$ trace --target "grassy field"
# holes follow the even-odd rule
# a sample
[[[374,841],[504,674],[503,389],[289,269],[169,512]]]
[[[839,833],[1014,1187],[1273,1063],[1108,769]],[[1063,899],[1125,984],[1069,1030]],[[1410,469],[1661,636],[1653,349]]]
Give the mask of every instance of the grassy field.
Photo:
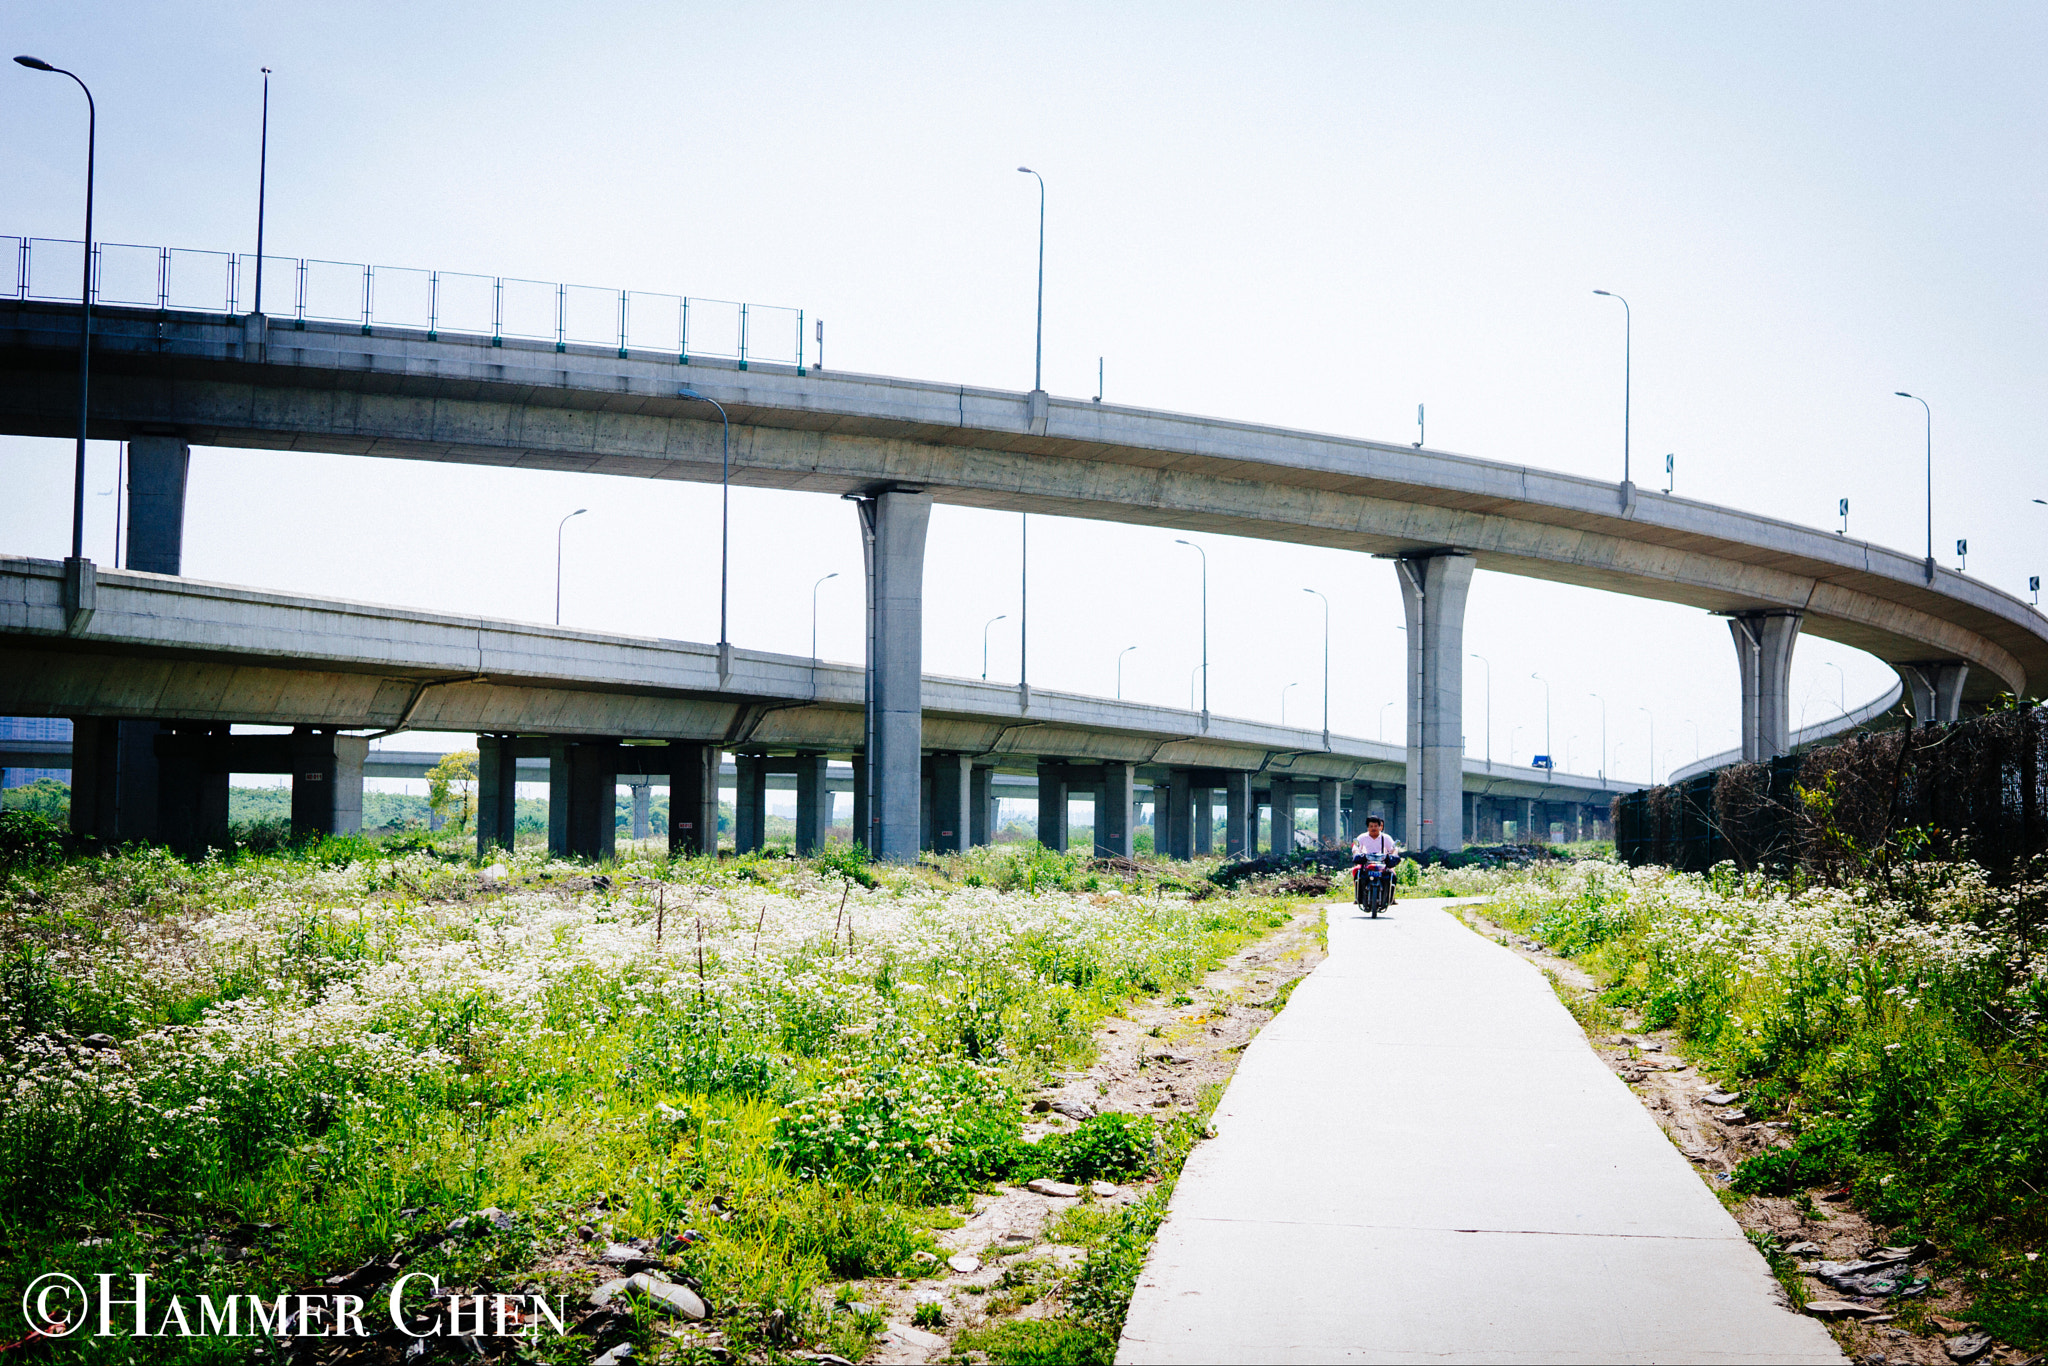
[[[1133,996],[1173,991],[1285,918],[1256,894],[1189,899],[1196,877],[1184,864],[1108,873],[1031,846],[981,851],[907,869],[870,868],[843,850],[823,861],[628,859],[598,870],[523,851],[486,870],[457,855],[348,839],[189,864],[149,849],[57,860],[19,853],[0,881],[0,1011],[9,1089],[0,1119],[0,1280],[19,1288],[43,1273],[151,1275],[153,1303],[350,1287],[378,1309],[397,1276],[406,1308],[423,1309],[430,1275],[462,1294],[538,1295],[577,1314],[592,1285],[586,1242],[642,1240],[651,1263],[702,1292],[712,1317],[683,1329],[636,1300],[603,1331],[637,1344],[643,1360],[774,1359],[802,1349],[860,1358],[881,1321],[831,1295],[836,1280],[923,1272],[964,1195],[998,1180],[1172,1172],[1199,1127],[1108,1114],[1035,1144],[1023,1142],[1024,1095],[1054,1071],[1090,1056],[1092,1023]],[[1056,1319],[993,1351],[1002,1358],[1106,1359],[1164,1196],[1073,1233],[1095,1251],[1073,1271]],[[77,1360],[254,1360],[263,1335],[135,1338],[126,1308],[107,1337],[84,1333],[43,1348]],[[588,1363],[593,1341],[542,1322],[532,1334],[484,1345],[507,1360]],[[367,1341],[298,1346],[300,1360],[397,1360],[410,1341],[389,1325]],[[447,1339],[427,1339],[426,1360],[465,1359]]]

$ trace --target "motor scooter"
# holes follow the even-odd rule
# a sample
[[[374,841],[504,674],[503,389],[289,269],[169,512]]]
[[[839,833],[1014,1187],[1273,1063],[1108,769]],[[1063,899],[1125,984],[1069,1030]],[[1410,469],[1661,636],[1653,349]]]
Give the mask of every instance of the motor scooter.
[[[1355,903],[1375,919],[1391,904],[1393,896],[1394,871],[1400,855],[1355,855],[1352,870],[1355,887]]]

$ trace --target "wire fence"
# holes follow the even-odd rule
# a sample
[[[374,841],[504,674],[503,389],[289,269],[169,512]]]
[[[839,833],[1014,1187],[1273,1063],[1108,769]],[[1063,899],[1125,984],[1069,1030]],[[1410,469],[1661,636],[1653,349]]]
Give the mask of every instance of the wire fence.
[[[309,321],[361,327],[361,332],[396,331],[487,337],[497,346],[507,338],[553,344],[558,352],[576,346],[668,355],[683,365],[697,357],[805,368],[803,311],[799,309],[686,296],[434,270],[267,256],[261,259],[261,312],[301,328]],[[258,260],[249,254],[101,242],[92,247],[91,298],[98,305],[237,316],[258,311]],[[80,241],[0,235],[0,297],[70,303],[78,298],[84,264]]]

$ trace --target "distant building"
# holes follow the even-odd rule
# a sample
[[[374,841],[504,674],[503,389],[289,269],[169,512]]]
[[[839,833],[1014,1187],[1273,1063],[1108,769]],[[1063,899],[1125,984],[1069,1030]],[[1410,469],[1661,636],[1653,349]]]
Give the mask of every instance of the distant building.
[[[0,742],[15,740],[60,741],[70,743],[72,736],[72,722],[66,718],[0,717]],[[0,788],[23,787],[43,778],[50,778],[69,783],[70,775],[69,769],[0,768]]]

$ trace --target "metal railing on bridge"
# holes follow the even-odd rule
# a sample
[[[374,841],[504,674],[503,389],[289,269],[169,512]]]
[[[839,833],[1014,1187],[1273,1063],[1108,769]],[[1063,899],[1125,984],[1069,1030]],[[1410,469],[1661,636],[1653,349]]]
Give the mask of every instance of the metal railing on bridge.
[[[506,338],[553,343],[558,352],[572,345],[671,355],[679,363],[708,358],[805,368],[803,313],[800,309],[667,294],[444,271],[264,256],[264,314],[302,328],[309,321],[359,326],[365,335],[381,329],[485,337],[500,346]],[[237,316],[254,309],[256,262],[252,254],[101,242],[93,245],[92,300],[97,305]],[[0,297],[70,303],[78,298],[82,244],[74,240],[0,236]]]

